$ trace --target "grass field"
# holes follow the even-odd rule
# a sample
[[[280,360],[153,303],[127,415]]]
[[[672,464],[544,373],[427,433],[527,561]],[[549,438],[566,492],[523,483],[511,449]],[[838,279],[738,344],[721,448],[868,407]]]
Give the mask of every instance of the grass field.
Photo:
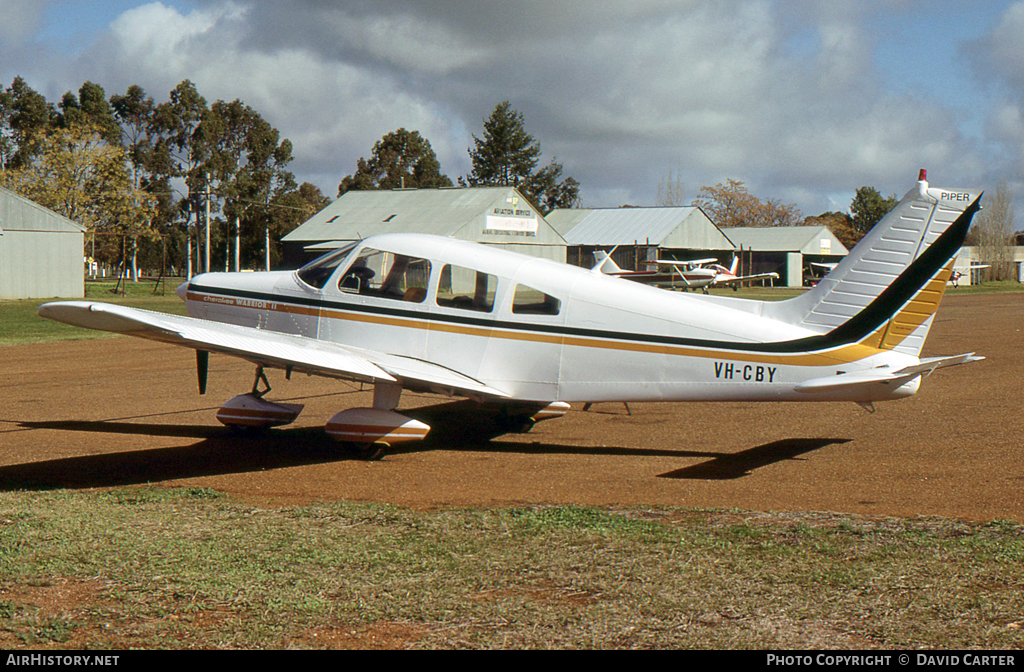
[[[41,304],[58,299],[36,300],[0,301],[0,346],[23,343],[117,337],[113,334],[85,330],[39,318],[36,312]],[[180,314],[186,313],[184,303],[173,293],[175,282],[168,282],[165,288],[162,284],[160,293],[154,294],[155,283],[128,283],[126,295],[114,294],[115,282],[86,282],[84,299],[125,305],[152,310]]]
[[[381,506],[342,503],[307,507],[265,508],[231,501],[207,489],[140,488],[97,492],[7,493],[0,495],[0,647],[105,648],[281,648],[285,647],[558,648],[1004,648],[1024,645],[1024,528],[1007,522],[974,525],[943,520],[867,519],[847,516],[666,509],[611,511],[569,507],[419,512]]]

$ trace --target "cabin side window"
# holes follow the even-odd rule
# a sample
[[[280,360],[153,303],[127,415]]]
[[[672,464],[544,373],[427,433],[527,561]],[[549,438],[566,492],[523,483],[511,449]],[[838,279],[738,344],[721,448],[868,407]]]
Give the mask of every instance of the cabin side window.
[[[429,260],[367,248],[361,251],[356,259],[339,280],[338,287],[343,292],[417,303],[422,303],[426,298],[431,266]]]
[[[560,311],[560,300],[545,293],[525,285],[519,284],[515,288],[512,306],[512,313],[517,314],[550,315],[558,315]]]
[[[445,265],[441,270],[436,300],[438,306],[483,312],[489,312],[493,310],[498,281],[497,276],[459,266]]]

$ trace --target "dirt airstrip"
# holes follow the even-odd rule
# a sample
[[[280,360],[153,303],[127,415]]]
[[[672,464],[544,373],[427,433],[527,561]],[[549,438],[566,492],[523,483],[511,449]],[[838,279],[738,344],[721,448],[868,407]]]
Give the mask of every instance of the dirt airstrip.
[[[210,487],[243,498],[272,503],[360,500],[415,506],[532,504],[667,505],[775,510],[823,510],[875,515],[938,515],[972,520],[1007,519],[1024,522],[1024,364],[1024,293],[947,296],[940,309],[925,355],[977,352],[987,360],[934,373],[912,399],[880,404],[873,415],[851,403],[839,404],[598,404],[587,413],[575,407],[565,418],[541,423],[530,434],[494,436],[470,403],[423,395],[404,394],[402,409],[435,427],[426,443],[395,450],[378,463],[352,460],[322,433],[323,423],[339,409],[369,404],[370,394],[344,382],[271,373],[272,399],[307,405],[296,425],[260,437],[235,436],[217,423],[214,414],[220,403],[252,386],[252,366],[224,357],[212,357],[208,395],[197,396],[193,352],[128,338],[2,347],[0,360],[0,490],[79,489],[150,483]]]

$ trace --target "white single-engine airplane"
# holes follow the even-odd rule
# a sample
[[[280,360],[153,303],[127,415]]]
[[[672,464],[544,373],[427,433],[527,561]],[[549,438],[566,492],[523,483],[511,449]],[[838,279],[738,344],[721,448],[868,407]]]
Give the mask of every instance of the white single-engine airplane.
[[[297,271],[257,273],[207,273],[177,288],[191,317],[169,315],[114,305],[83,301],[48,303],[38,309],[41,316],[74,325],[151,339],[196,350],[201,393],[205,391],[209,352],[247,359],[257,367],[252,391],[228,401],[217,414],[224,425],[268,427],[292,422],[302,407],[266,401],[268,368],[372,383],[373,408],[343,410],[326,423],[329,435],[361,448],[364,457],[378,457],[387,445],[423,439],[430,427],[396,412],[403,390],[425,391],[502,404],[522,430],[538,420],[563,415],[571,403],[619,401],[853,401],[873,410],[873,402],[911,396],[932,370],[980,359],[972,354],[921,359],[920,354],[959,250],[981,199],[978,191],[930,189],[923,172],[918,184],[823,281],[800,297],[774,302],[668,292],[583,269],[450,238],[413,234],[378,235],[328,254]]]
[[[682,279],[687,289],[700,289],[706,294],[709,287],[722,286],[732,286],[735,291],[742,282],[770,279],[778,279],[778,274],[774,272],[742,276],[736,276],[739,261],[739,257],[734,257],[730,269],[718,264],[716,259],[688,262],[680,262],[668,260],[658,260],[657,265],[671,266],[673,270]]]
[[[991,268],[991,265],[972,263],[967,266],[960,266],[954,267],[949,282],[952,286],[958,288],[960,279],[966,276],[968,277],[968,284],[972,284],[971,281],[972,280],[971,273],[973,271],[987,268]]]
[[[599,250],[595,252],[598,261],[591,270],[647,284],[655,284],[662,287],[668,286],[675,288],[676,278],[682,281],[684,289],[701,289],[706,295],[709,286],[731,286],[735,289],[743,282],[779,278],[778,274],[773,272],[746,276],[736,276],[739,258],[734,256],[730,269],[718,264],[717,258],[700,259],[687,261],[669,260],[646,261],[641,263],[670,268],[667,275],[656,270],[648,271],[629,271],[621,269],[611,258],[611,253]]]

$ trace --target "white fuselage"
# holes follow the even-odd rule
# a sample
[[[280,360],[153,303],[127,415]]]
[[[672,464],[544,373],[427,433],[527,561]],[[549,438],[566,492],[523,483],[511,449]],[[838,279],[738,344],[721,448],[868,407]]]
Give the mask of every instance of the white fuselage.
[[[574,267],[451,239],[413,234],[393,234],[366,239],[350,252],[318,287],[305,282],[298,272],[207,274],[193,278],[185,292],[190,316],[286,333],[423,360],[449,368],[504,392],[513,400],[574,402],[706,400],[848,400],[864,402],[908,396],[917,390],[918,379],[888,391],[836,391],[808,394],[793,390],[802,381],[878,367],[898,368],[918,362],[915,356],[858,345],[829,345],[804,349],[792,344],[824,333],[761,316],[760,302],[724,301],[666,291]],[[404,294],[362,293],[349,278],[365,249],[382,250],[389,254],[416,258],[423,287],[407,288]],[[453,277],[466,269],[478,272],[477,287],[487,286],[485,301],[452,296]],[[546,300],[525,304],[527,291]]]

